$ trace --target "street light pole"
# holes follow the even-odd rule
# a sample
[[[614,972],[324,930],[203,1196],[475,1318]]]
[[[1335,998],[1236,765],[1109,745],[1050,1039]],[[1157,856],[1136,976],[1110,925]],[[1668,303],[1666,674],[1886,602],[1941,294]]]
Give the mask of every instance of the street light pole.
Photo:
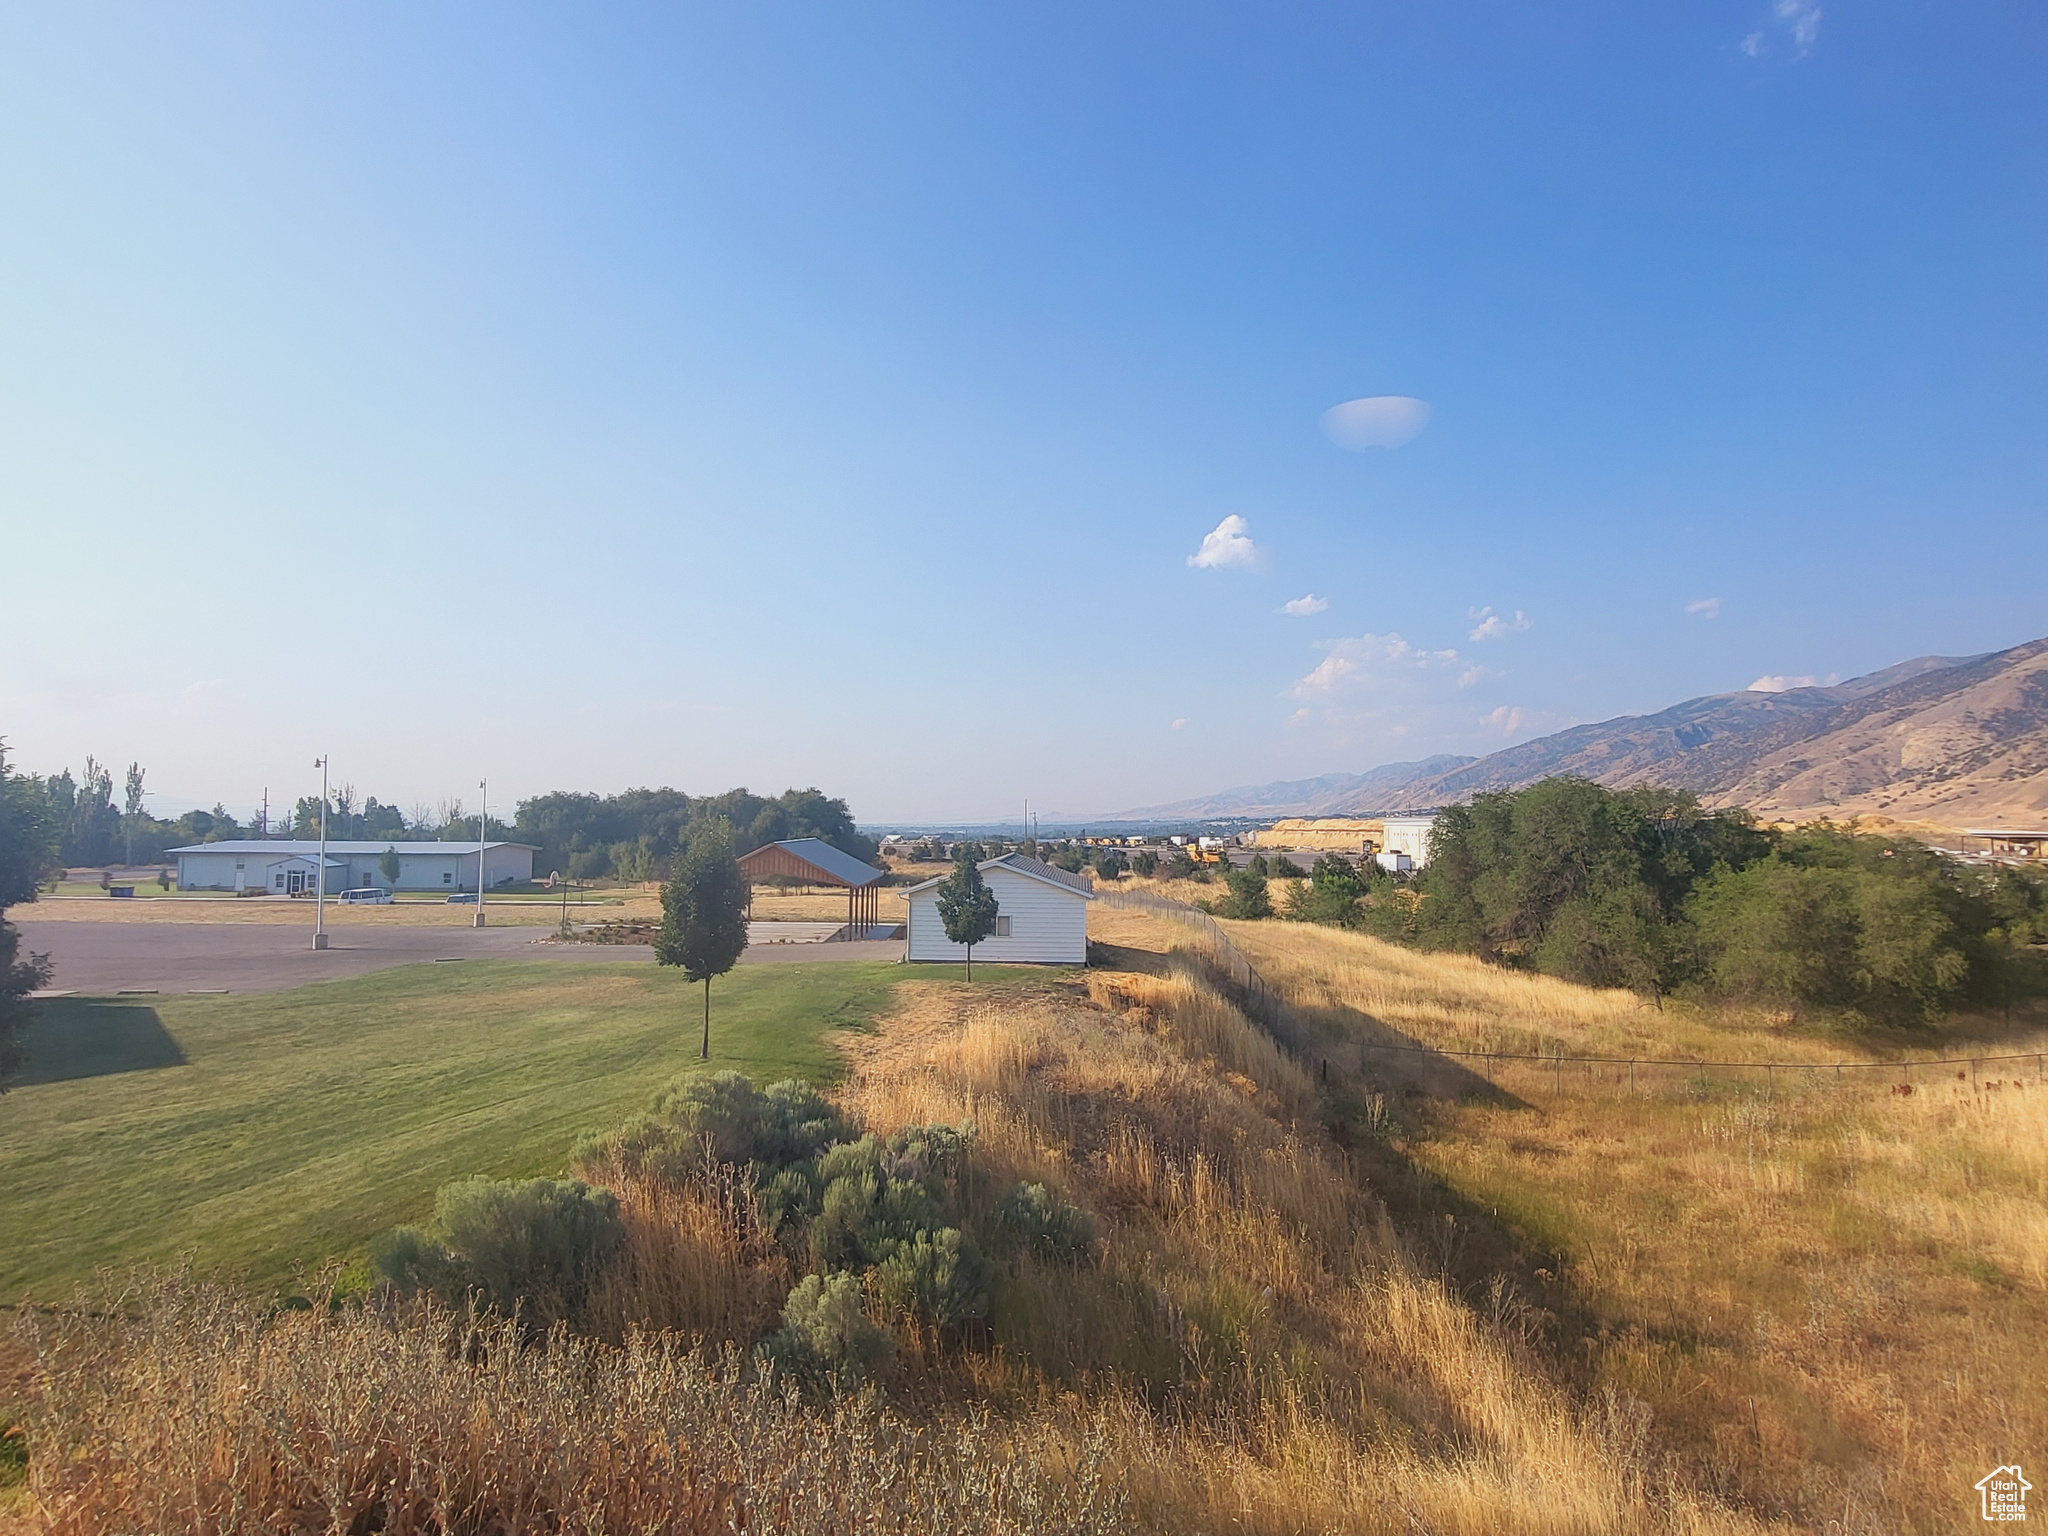
[[[324,754],[317,762],[323,773],[319,821],[319,851],[316,866],[316,924],[313,946],[316,951],[328,949],[328,938],[324,929],[324,881],[326,857],[326,813],[328,790],[328,756]]]
[[[486,881],[485,875],[486,845],[488,818],[487,779],[479,782],[481,804],[480,809],[479,842],[479,887],[477,895],[477,906],[473,926],[479,929],[486,926],[484,906]]]

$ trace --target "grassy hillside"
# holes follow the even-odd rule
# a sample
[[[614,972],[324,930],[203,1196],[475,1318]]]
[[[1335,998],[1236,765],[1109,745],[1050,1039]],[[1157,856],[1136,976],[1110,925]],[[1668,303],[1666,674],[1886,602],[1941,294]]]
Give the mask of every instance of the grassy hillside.
[[[1618,1071],[1599,1079],[1535,1070],[1499,1077],[1504,1092],[1427,1059],[1352,1050],[1392,1108],[1388,1135],[1361,1145],[1359,1163],[1405,1231],[1438,1234],[1443,1268],[1460,1295],[1482,1310],[1501,1293],[1581,1400],[1639,1403],[1649,1440],[1702,1485],[1761,1512],[1848,1530],[1951,1530],[1967,1513],[1963,1497],[1981,1473],[2048,1437],[2036,1366],[2048,1353],[2048,1093],[2033,1059],[1981,1069],[1916,1067],[1913,1092],[1894,1091],[1908,1073],[1777,1074],[1775,1093],[1757,1076],[1640,1073],[1634,1096]],[[1874,1051],[1790,1034],[1760,1015],[1670,1007],[1410,951],[1331,930],[1266,923],[1224,925],[1325,1047],[1339,1053],[1365,1039],[1403,1038],[1441,1047],[1814,1061],[2044,1050],[2042,1030],[1962,1021],[1942,1040],[1888,1041]]]

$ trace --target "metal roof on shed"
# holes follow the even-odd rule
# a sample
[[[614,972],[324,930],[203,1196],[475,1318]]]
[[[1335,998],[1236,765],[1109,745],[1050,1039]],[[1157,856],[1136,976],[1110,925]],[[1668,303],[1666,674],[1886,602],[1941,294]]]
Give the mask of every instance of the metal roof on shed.
[[[801,838],[780,841],[752,850],[740,860],[744,870],[747,861],[777,850],[815,869],[827,882],[859,888],[869,885],[882,878],[884,872],[874,868],[818,838]]]
[[[1023,876],[1065,888],[1091,900],[1097,895],[1093,883],[1080,875],[1061,870],[1035,858],[1019,853],[1013,853],[982,861],[976,867],[983,871],[998,868],[1005,868]],[[947,876],[935,876],[906,889],[903,894],[907,897],[943,883]]]

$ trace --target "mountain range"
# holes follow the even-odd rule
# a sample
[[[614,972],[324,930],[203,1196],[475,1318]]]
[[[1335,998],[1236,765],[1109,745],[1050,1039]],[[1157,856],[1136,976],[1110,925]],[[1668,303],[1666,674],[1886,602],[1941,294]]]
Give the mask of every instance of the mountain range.
[[[1556,774],[1582,775],[1615,788],[1646,782],[1694,790],[1711,806],[1744,806],[1768,820],[1875,814],[1952,828],[1996,824],[2038,825],[2048,818],[2048,638],[1982,656],[1917,658],[1843,683],[1772,691],[1746,690],[1691,699],[1655,714],[1580,725],[1479,758],[1441,756],[1349,774],[1231,789],[1206,797],[1132,810],[1107,819],[1137,821],[1364,815],[1453,803],[1485,791],[1518,788]]]

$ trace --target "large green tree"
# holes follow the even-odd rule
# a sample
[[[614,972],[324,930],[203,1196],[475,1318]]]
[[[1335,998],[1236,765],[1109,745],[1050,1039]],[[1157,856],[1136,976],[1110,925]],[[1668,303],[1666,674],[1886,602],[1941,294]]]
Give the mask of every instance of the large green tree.
[[[965,947],[966,979],[971,982],[972,948],[995,932],[998,914],[998,902],[981,875],[975,855],[981,850],[971,845],[963,845],[956,853],[954,868],[938,888],[935,899],[943,928],[949,940]]]
[[[654,947],[658,963],[683,967],[686,981],[704,983],[702,1059],[709,1060],[710,980],[731,970],[747,945],[748,884],[738,865],[731,824],[720,817],[694,829],[687,849],[675,860],[662,892],[664,919]]]
[[[59,855],[59,830],[56,813],[45,786],[38,780],[9,773],[4,746],[0,744],[0,1091],[4,1091],[19,1071],[23,1055],[21,1042],[29,1017],[27,994],[46,984],[51,971],[47,956],[21,955],[19,931],[4,919],[7,907],[36,900],[38,886],[56,868]]]

